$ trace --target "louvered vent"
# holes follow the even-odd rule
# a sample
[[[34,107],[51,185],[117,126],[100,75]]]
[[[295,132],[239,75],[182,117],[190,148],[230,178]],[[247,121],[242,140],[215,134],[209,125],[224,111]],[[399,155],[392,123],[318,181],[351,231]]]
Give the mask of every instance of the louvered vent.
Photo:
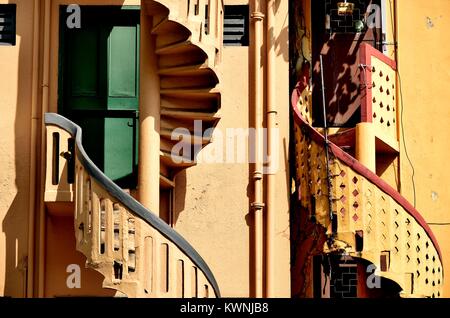
[[[0,7],[0,45],[16,45],[16,4],[1,4]]]
[[[224,36],[223,38],[224,46],[248,46],[249,42],[249,9],[248,5],[229,5],[225,6],[224,15]]]

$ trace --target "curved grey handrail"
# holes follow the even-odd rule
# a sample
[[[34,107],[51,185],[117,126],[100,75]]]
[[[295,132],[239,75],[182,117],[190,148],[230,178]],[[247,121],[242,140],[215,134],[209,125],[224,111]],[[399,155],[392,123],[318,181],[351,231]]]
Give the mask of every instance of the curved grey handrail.
[[[125,192],[103,173],[92,161],[86,153],[82,145],[82,130],[79,126],[68,119],[56,113],[46,113],[44,120],[46,125],[55,125],[65,130],[75,138],[77,153],[78,158],[83,166],[95,180],[101,184],[108,193],[158,231],[165,237],[175,244],[178,248],[188,256],[192,261],[205,275],[208,280],[211,284],[217,297],[220,297],[220,291],[216,280],[207,264],[194,248],[184,238],[161,219],[145,207],[130,195]]]

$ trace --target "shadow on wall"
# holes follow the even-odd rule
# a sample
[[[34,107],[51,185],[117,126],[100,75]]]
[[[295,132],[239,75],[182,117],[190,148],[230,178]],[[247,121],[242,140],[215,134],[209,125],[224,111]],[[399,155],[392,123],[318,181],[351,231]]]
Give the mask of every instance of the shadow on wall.
[[[170,218],[170,224],[173,228],[176,225],[180,215],[185,209],[186,188],[187,182],[186,170],[181,170],[175,177],[175,183],[176,185],[174,190],[174,194],[175,200],[171,217]]]
[[[4,296],[19,297],[26,297],[26,284],[28,216],[30,197],[29,193],[30,185],[30,154],[31,129],[30,125],[31,119],[31,79],[30,70],[32,57],[31,53],[32,34],[30,24],[19,23],[23,21],[33,21],[33,2],[22,2],[17,3],[16,24],[16,46],[1,46],[2,53],[10,59],[3,63],[11,65],[18,64],[17,73],[10,73],[2,70],[2,76],[6,82],[17,78],[17,94],[15,102],[8,100],[9,96],[5,96],[6,103],[2,112],[7,119],[15,109],[14,121],[4,122],[4,130],[8,131],[9,126],[14,122],[14,130],[11,129],[12,133],[7,133],[7,138],[14,138],[14,152],[11,153],[6,142],[2,140],[2,160],[6,161],[8,166],[2,167],[3,173],[2,180],[1,209],[8,209],[2,221],[2,230],[5,236],[4,255],[0,261],[0,266],[4,268],[4,290],[0,290]],[[14,168],[9,160],[14,158]],[[10,204],[8,197],[14,195]],[[8,71],[14,69],[7,66]],[[11,61],[14,57],[17,61]],[[19,12],[24,15],[19,16]]]
[[[283,21],[283,26],[279,33],[272,27],[269,31],[272,37],[272,41],[275,52],[277,56],[283,56],[283,60],[286,62],[289,62],[289,50],[285,50],[288,43],[289,24],[289,14],[287,11]],[[275,0],[273,8],[274,8],[274,13],[276,16],[281,3],[281,0]],[[276,18],[277,21],[281,19],[281,16]],[[277,35],[277,37],[274,36]]]
[[[325,93],[327,104],[327,123],[334,125],[354,125],[360,120],[359,85],[359,53],[358,49],[364,38],[359,38],[356,42],[353,38],[343,35],[334,35],[334,37],[328,40],[323,46],[319,52],[323,54],[324,74],[325,87],[329,87],[331,89],[325,89]],[[314,118],[316,126],[323,126],[323,118],[321,109],[322,105],[322,88],[320,82],[320,67],[319,56],[316,52],[313,58],[314,62],[313,75],[313,105],[317,105],[312,112],[319,115]]]
[[[0,89],[11,87],[2,98],[1,121],[1,129],[5,137],[0,140],[0,148],[1,164],[6,163],[0,175],[0,214],[5,241],[0,241],[0,274],[5,276],[0,278],[0,296],[25,297],[27,286],[27,278],[28,246],[28,221],[30,206],[34,206],[35,222],[34,227],[38,229],[39,213],[39,203],[42,198],[42,192],[38,191],[44,177],[40,175],[41,162],[39,149],[45,150],[45,144],[40,144],[43,118],[32,118],[33,56],[33,18],[35,1],[12,1],[5,1],[11,4],[17,3],[16,12],[16,46],[0,46],[1,56],[6,58],[2,62],[6,67],[0,67],[2,78],[0,82]],[[65,232],[60,231],[60,235],[52,241],[61,244],[66,244],[67,254],[82,263],[79,253],[75,251],[75,243],[73,230]],[[32,185],[30,176],[31,168],[30,154],[32,137],[31,124],[33,120],[37,128],[36,147],[37,162],[36,183]],[[40,117],[42,79],[39,75],[37,99],[37,116]],[[37,260],[39,243],[36,234],[34,245],[35,260]],[[36,202],[31,202],[30,190],[36,190]],[[101,288],[101,279],[97,273],[89,269],[97,276],[96,281],[100,282],[96,287]],[[52,255],[59,259],[61,250],[55,250]],[[18,90],[16,98],[9,98],[14,89]],[[40,13],[44,13],[44,3],[40,1]],[[48,224],[56,224],[54,219],[47,218]],[[8,145],[14,137],[14,149]],[[73,226],[73,222],[68,221],[63,224]],[[36,282],[38,267],[33,275]],[[111,294],[111,290],[104,293]],[[37,64],[42,64],[40,59]],[[42,53],[38,58],[42,59]]]
[[[331,3],[333,7],[337,4],[337,0],[333,0],[327,4],[323,1],[311,1],[312,29],[312,50],[313,114],[313,126],[323,126],[322,95],[320,55],[323,54],[323,64],[327,121],[331,126],[342,127],[353,127],[360,121],[360,70],[359,51],[360,45],[364,42],[378,48],[381,35],[381,30],[378,26],[372,27],[366,24],[362,30],[354,28],[356,21],[362,22],[364,18],[361,12],[366,12],[368,7],[379,2],[374,0],[365,0],[355,1],[357,8],[351,16],[341,16],[334,14],[335,10],[328,7]],[[326,24],[327,16],[330,22]]]

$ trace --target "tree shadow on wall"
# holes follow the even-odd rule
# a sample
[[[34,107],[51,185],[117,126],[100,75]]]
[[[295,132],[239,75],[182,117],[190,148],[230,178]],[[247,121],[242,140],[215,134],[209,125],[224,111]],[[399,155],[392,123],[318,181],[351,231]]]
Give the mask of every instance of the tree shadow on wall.
[[[323,126],[322,93],[320,58],[321,53],[323,57],[323,72],[324,76],[327,123],[332,126],[347,126],[352,127],[360,121],[360,87],[359,52],[358,48],[363,41],[363,37],[359,37],[357,41],[347,35],[335,35],[328,40],[318,52],[316,51],[313,58],[314,65],[312,74],[313,78],[313,102],[314,126]]]

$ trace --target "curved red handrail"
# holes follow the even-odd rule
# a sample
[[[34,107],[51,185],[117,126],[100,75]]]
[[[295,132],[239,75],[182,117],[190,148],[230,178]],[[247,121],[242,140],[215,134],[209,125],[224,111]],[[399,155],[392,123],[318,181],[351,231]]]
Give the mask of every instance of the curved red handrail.
[[[335,157],[342,161],[358,173],[377,186],[378,188],[391,197],[407,211],[420,225],[425,231],[431,240],[438,253],[441,263],[443,263],[441,251],[438,242],[431,229],[422,216],[411,204],[411,203],[398,192],[382,179],[350,155],[336,145],[329,141],[329,148]],[[312,139],[319,144],[324,144],[325,142],[324,136],[304,120],[301,115],[296,106],[299,98],[298,90],[296,89],[292,92],[292,97],[291,99],[295,122],[301,127],[305,128]]]

